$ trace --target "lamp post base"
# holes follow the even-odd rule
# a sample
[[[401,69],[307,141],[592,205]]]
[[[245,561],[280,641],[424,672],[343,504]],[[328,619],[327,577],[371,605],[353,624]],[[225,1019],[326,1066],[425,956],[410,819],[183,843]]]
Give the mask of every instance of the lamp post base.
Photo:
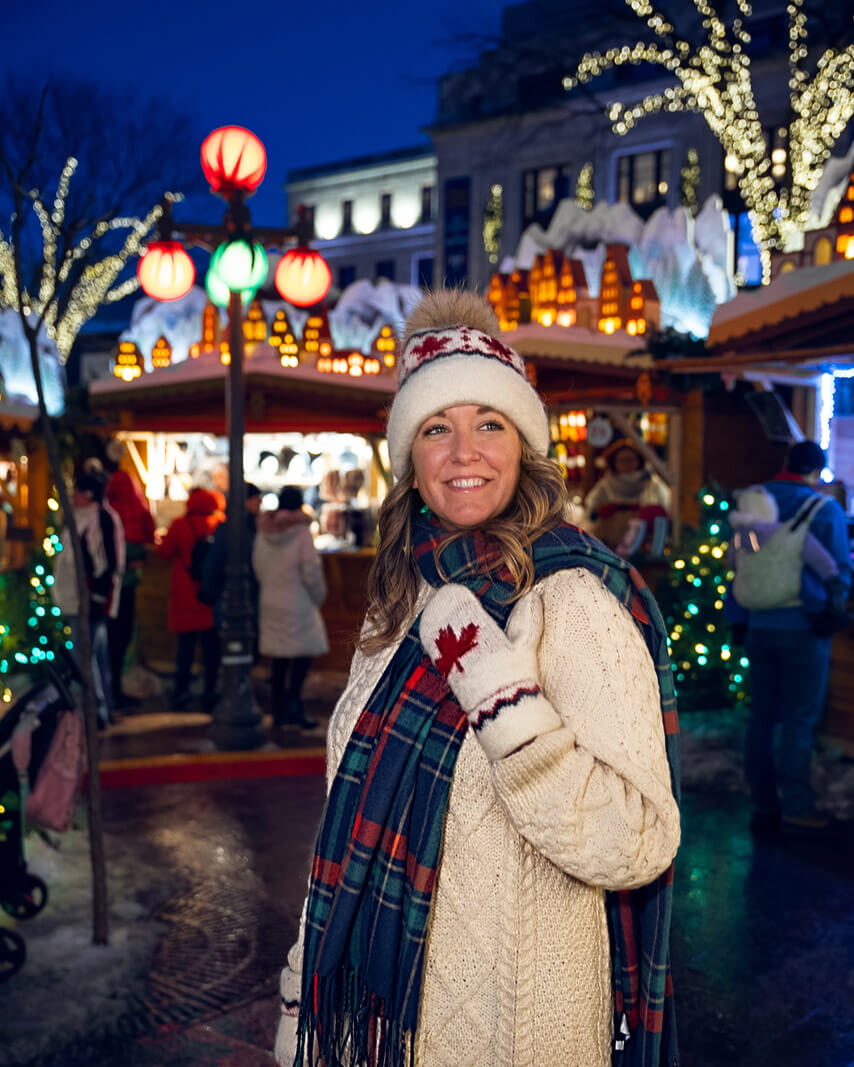
[[[225,665],[221,699],[214,712],[209,736],[218,750],[225,751],[237,751],[255,749],[266,743],[266,736],[261,727],[262,717],[254,696],[249,665]]]

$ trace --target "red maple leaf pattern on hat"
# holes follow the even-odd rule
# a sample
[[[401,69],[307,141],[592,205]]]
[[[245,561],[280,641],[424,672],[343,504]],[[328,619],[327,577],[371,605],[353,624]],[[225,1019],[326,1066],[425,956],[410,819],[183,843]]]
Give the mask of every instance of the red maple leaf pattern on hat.
[[[418,364],[433,357],[449,348],[451,344],[451,339],[446,336],[429,335],[410,348],[410,357]]]
[[[436,644],[439,655],[435,662],[437,668],[444,678],[448,677],[455,665],[463,673],[463,668],[460,661],[463,656],[477,645],[478,624],[472,622],[464,626],[458,637],[450,626],[442,627],[436,639]]]

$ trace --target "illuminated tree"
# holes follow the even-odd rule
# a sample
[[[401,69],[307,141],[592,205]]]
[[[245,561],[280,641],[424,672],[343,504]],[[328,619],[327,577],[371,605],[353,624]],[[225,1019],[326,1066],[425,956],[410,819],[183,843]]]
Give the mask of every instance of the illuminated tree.
[[[728,499],[707,488],[700,494],[701,512],[698,529],[686,531],[678,550],[670,555],[670,569],[666,578],[656,586],[656,596],[667,625],[670,653],[680,707],[686,710],[722,707],[743,702],[748,694],[748,659],[734,641],[731,628],[724,616],[724,600],[732,575],[727,556],[730,529],[727,521]]]
[[[787,126],[788,169],[782,182],[775,181],[777,174],[755,101],[750,58],[746,51],[751,39],[746,21],[752,14],[750,0],[736,0],[739,14],[728,26],[707,0],[693,0],[705,34],[704,42],[696,46],[681,37],[673,23],[647,0],[624,0],[634,14],[645,22],[656,40],[585,54],[572,75],[563,79],[566,90],[590,81],[607,70],[627,64],[652,63],[672,74],[678,83],[630,105],[614,101],[607,112],[615,134],[626,135],[643,117],[660,112],[692,111],[701,114],[724,150],[727,169],[737,176],[738,187],[750,216],[763,261],[763,281],[770,280],[770,250],[786,247],[803,227],[811,199],[827,159],[854,114],[854,45],[826,48],[818,58],[811,74],[805,67],[808,53],[804,0],[788,1],[789,119]]]
[[[699,213],[699,203],[697,193],[700,177],[699,157],[695,148],[687,148],[685,160],[681,170],[681,182],[680,197],[682,206],[694,217]]]
[[[586,162],[581,169],[576,185],[575,196],[576,203],[587,210],[592,209],[595,198],[595,193],[593,185],[593,162]]]
[[[41,429],[61,511],[66,518],[70,542],[64,549],[73,553],[79,604],[78,661],[82,678],[82,705],[87,738],[89,839],[93,878],[93,939],[97,944],[108,941],[108,914],[99,777],[96,708],[89,627],[89,599],[80,537],[75,524],[56,436],[47,409],[38,347],[45,334],[55,342],[62,363],[66,360],[81,326],[105,303],[123,298],[137,287],[136,277],[121,277],[161,213],[163,160],[171,160],[177,144],[191,143],[185,123],[163,114],[158,106],[121,97],[80,82],[49,86],[39,93],[9,81],[0,106],[0,210],[8,212],[9,222],[0,232],[0,307],[17,311],[28,346],[40,415]],[[46,608],[47,588],[42,587],[46,603],[34,603],[25,632],[37,629],[42,618],[36,608]],[[136,214],[128,214],[146,201],[158,205]],[[73,178],[82,169],[82,179],[75,185]]]

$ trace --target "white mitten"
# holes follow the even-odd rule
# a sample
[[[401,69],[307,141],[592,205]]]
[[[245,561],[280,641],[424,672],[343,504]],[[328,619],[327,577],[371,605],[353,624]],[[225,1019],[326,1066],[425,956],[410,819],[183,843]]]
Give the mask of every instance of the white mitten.
[[[300,975],[291,970],[290,966],[285,966],[280,976],[281,1013],[276,1037],[274,1053],[276,1062],[281,1067],[292,1067],[297,1052],[297,1031],[300,1001]]]
[[[422,643],[436,667],[446,680],[467,716],[488,758],[493,761],[503,758],[538,736],[562,726],[562,720],[542,693],[539,683],[537,652],[543,625],[542,601],[535,593],[527,593],[514,607],[504,631],[486,612],[475,595],[462,585],[448,584],[439,589],[429,601],[422,614],[419,630]]]

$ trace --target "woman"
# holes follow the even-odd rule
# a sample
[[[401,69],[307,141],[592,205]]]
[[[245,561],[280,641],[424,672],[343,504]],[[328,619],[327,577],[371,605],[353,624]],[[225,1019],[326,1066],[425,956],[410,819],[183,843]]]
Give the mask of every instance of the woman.
[[[597,542],[561,521],[566,499],[562,476],[546,456],[549,438],[545,412],[516,353],[496,339],[498,321],[479,299],[460,291],[428,294],[408,319],[400,364],[400,383],[387,426],[391,467],[397,480],[380,511],[378,552],[370,580],[368,615],[346,688],[329,724],[327,803],[319,832],[300,937],[282,974],[282,1016],[276,1047],[279,1064],[457,1064],[605,1067],[618,1049],[623,1063],[673,1064],[676,1054],[667,974],[670,866],[679,841],[675,752],[675,701],[661,617],[638,576]]]
[[[190,703],[190,676],[197,643],[201,642],[204,673],[203,710],[212,712],[217,701],[216,686],[219,667],[219,639],[214,624],[212,608],[199,600],[200,576],[193,575],[193,549],[199,541],[212,539],[215,529],[224,519],[225,500],[221,493],[194,487],[189,495],[185,514],[172,522],[163,541],[156,548],[161,559],[172,561],[172,568],[168,612],[168,629],[177,634],[176,669],[173,708],[181,711]]]
[[[120,709],[134,703],[134,699],[124,692],[122,684],[125,657],[132,640],[135,622],[135,610],[136,590],[141,580],[147,545],[153,544],[155,528],[153,518],[142,488],[138,481],[124,470],[117,468],[109,478],[106,488],[106,499],[119,517],[123,526],[126,544],[126,563],[116,617],[108,620],[109,645],[114,706]]]
[[[666,518],[669,507],[669,490],[657,475],[647,470],[644,457],[634,442],[624,437],[610,445],[603,454],[608,469],[587,496],[584,502],[592,533],[620,555],[629,556],[637,549],[650,527],[662,543],[655,554],[660,554],[666,529]]]
[[[277,512],[260,513],[252,557],[253,569],[259,584],[259,647],[261,654],[272,658],[271,695],[273,722],[275,726],[295,725],[307,730],[317,726],[317,722],[304,715],[301,695],[312,657],[325,654],[328,650],[327,636],[319,608],[327,595],[322,565],[313,544],[308,517],[302,509],[303,500],[300,488],[287,486],[280,491]]]

